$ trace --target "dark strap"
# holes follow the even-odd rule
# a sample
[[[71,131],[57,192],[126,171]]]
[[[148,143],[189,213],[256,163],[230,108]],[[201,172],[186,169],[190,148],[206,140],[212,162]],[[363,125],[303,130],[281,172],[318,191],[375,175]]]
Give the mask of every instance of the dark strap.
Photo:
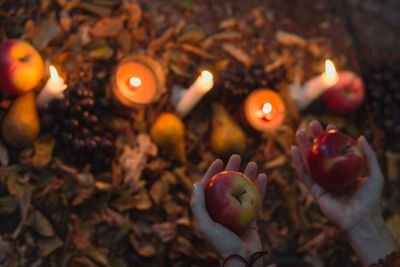
[[[255,262],[260,258],[269,253],[265,251],[260,251],[255,253],[250,256],[250,260],[248,262],[245,258],[238,254],[234,254],[227,257],[223,260],[221,267],[226,267],[227,262],[232,259],[235,258],[236,258],[242,261],[245,265],[245,267],[252,267]]]

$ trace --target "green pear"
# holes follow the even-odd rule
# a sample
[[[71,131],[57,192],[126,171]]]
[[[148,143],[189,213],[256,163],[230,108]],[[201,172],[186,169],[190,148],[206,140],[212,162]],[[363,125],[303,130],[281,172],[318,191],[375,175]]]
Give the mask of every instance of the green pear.
[[[163,149],[169,152],[171,155],[182,163],[186,163],[185,140],[185,130],[184,125],[180,118],[175,115],[171,113],[162,113],[155,121],[151,127],[150,131],[150,135],[154,143]]]
[[[211,141],[211,146],[213,150],[218,156],[223,157],[228,157],[232,154],[239,154],[243,153],[246,147],[246,136],[242,129],[236,122],[229,114],[222,105],[218,103],[213,103],[213,110],[212,125],[210,141]]]
[[[39,132],[40,128],[40,124],[35,100],[35,96],[34,92],[29,92],[16,98],[12,104],[10,108],[3,121],[2,128],[2,134],[7,143],[14,146],[18,148],[23,148],[28,146],[32,144]]]

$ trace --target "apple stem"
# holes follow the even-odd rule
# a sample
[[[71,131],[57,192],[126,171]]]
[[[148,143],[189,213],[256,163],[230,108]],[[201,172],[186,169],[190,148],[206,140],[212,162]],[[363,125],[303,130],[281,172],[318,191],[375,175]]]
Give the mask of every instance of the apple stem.
[[[351,147],[351,145],[348,145],[344,147],[340,149],[339,148],[340,153],[344,154],[348,154],[351,150],[352,145]]]
[[[247,191],[243,191],[238,194],[232,194],[233,197],[241,204],[242,204],[241,198],[246,192]]]
[[[24,62],[28,62],[30,58],[30,55],[26,55],[26,56],[18,58],[19,61]]]

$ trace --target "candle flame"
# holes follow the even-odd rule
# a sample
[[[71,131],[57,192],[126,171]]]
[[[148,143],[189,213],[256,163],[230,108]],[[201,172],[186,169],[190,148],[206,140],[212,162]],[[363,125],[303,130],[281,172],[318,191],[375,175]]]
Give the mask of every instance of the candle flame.
[[[140,86],[142,82],[140,78],[135,77],[131,77],[129,81],[130,84],[134,87],[138,87]]]
[[[335,76],[336,74],[336,70],[334,64],[331,60],[326,60],[325,63],[325,68],[326,76],[327,78],[331,78]]]
[[[213,80],[213,75],[208,71],[203,71],[202,70],[201,75],[202,79],[201,77],[203,83],[207,83]]]
[[[272,111],[272,105],[269,103],[265,103],[263,106],[262,110],[264,114],[265,112],[266,116],[268,114]]]
[[[52,64],[50,67],[50,78],[53,83],[57,83],[58,82],[60,78],[54,66]]]

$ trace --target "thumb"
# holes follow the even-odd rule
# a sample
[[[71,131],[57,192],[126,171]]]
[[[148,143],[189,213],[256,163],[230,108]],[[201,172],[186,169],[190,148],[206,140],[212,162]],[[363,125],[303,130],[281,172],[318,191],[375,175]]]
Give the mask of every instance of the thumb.
[[[375,152],[373,150],[364,136],[360,136],[358,140],[359,143],[362,149],[365,156],[367,167],[369,174],[370,178],[383,180],[383,178],[377,159]]]

